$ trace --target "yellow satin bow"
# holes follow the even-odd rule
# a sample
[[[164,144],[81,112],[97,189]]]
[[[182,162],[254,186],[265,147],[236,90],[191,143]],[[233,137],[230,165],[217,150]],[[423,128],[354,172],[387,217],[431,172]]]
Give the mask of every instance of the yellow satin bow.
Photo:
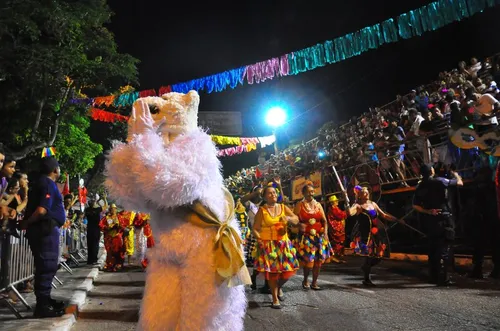
[[[221,277],[221,282],[228,280],[228,287],[251,284],[250,276],[245,264],[245,260],[242,249],[242,241],[237,231],[230,224],[234,217],[234,201],[229,191],[224,188],[225,197],[227,201],[226,218],[224,221],[219,220],[209,209],[199,202],[196,202],[188,207],[194,212],[187,216],[188,221],[198,226],[205,227],[218,227],[214,242],[215,262],[218,275]]]

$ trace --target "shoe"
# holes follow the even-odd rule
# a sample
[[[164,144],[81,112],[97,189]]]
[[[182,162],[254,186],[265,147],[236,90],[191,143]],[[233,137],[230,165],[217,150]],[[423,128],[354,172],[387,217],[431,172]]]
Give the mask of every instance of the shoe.
[[[308,284],[304,281],[302,282],[302,286],[304,290],[308,290],[310,289],[310,285]]]
[[[368,279],[369,280],[363,280],[362,284],[368,287],[376,287],[376,286],[372,281]]]
[[[440,282],[436,285],[439,287],[443,287],[454,286],[455,284],[456,283],[449,279],[446,280],[441,282]]]
[[[284,301],[284,294],[282,290],[283,289],[279,289],[278,296],[278,298],[280,301]]]
[[[62,301],[58,301],[54,299],[50,298],[49,301],[50,305],[56,310],[64,310],[65,307],[65,303]]]
[[[318,291],[323,289],[317,285],[312,285],[309,287],[313,290],[314,290]]]
[[[34,312],[34,317],[37,318],[50,318],[59,317],[64,315],[64,310],[59,309],[56,309],[50,305],[40,306],[37,305]]]
[[[272,303],[271,308],[276,309],[282,309],[282,307],[280,303],[274,304],[276,303]]]

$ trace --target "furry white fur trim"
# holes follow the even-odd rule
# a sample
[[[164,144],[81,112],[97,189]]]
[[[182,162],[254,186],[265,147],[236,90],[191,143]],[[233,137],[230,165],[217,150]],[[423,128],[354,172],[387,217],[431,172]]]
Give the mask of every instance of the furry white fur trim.
[[[199,129],[180,136],[165,146],[162,139],[159,135],[150,133],[135,136],[129,144],[115,143],[114,147],[109,156],[106,172],[107,176],[106,185],[111,196],[117,199],[118,203],[129,209],[138,210],[146,210],[149,203],[156,208],[171,208],[189,204],[198,199],[219,217],[223,217],[224,209],[224,204],[214,205],[213,200],[219,201],[223,194],[222,190],[223,180],[220,171],[220,163],[216,156],[216,148],[209,135]]]

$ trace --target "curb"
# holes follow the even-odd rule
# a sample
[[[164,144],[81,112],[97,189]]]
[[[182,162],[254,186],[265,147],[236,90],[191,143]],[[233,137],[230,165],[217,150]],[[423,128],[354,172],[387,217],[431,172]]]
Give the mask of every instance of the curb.
[[[55,322],[51,330],[64,331],[69,331],[76,322],[80,309],[84,305],[86,301],[87,295],[93,287],[93,282],[98,278],[99,270],[103,267],[106,257],[106,251],[99,257],[98,262],[98,266],[93,267],[80,285],[76,289],[71,297],[68,305],[65,310],[65,314]]]
[[[428,263],[428,256],[423,254],[399,253],[393,253],[391,252],[389,260],[395,260],[411,262]],[[454,255],[454,262],[455,266],[470,267],[473,265],[473,255]],[[485,256],[483,266],[492,266],[492,260],[490,256]],[[345,255],[349,256],[354,255],[351,249],[345,249]]]

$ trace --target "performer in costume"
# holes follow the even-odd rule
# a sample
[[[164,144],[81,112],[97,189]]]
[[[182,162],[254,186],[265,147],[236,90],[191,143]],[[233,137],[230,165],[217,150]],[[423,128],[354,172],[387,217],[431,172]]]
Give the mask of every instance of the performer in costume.
[[[329,225],[329,229],[328,234],[329,238],[333,251],[332,261],[339,263],[345,263],[345,260],[341,259],[344,257],[345,229],[345,220],[347,217],[347,213],[341,209],[338,205],[338,198],[334,195],[329,197],[330,206],[328,210],[327,216]]]
[[[241,198],[242,203],[245,205],[248,211],[248,215],[249,219],[248,222],[250,229],[250,236],[247,241],[246,250],[246,262],[247,266],[254,266],[253,252],[255,248],[256,244],[256,239],[253,233],[253,229],[255,217],[260,207],[258,207],[262,200],[262,185],[258,185],[254,186],[251,192]],[[258,273],[254,267],[251,277],[252,282],[251,289],[256,291],[257,287],[256,280]],[[262,289],[262,293],[269,293],[269,288],[266,280],[265,285]]]
[[[240,224],[241,237],[243,242],[243,245],[246,245],[247,240],[249,239],[250,231],[249,225],[248,223],[249,217],[246,211],[246,209],[242,203],[240,198],[238,198],[236,204],[235,213],[236,211],[236,217]]]
[[[262,193],[265,204],[260,207],[255,219],[254,230],[253,228],[254,235],[257,239],[257,244],[254,255],[255,259],[255,268],[259,273],[264,274],[271,290],[272,298],[273,302],[271,307],[277,309],[281,309],[280,298],[282,301],[282,294],[281,289],[288,279],[295,274],[299,267],[298,261],[296,257],[296,251],[287,235],[287,226],[288,222],[297,224],[299,220],[287,206],[277,203],[278,197],[274,186],[266,186]]]
[[[385,226],[379,218],[379,214],[383,218],[390,221],[404,222],[389,214],[384,212],[376,203],[370,200],[370,194],[368,188],[356,186],[355,190],[357,202],[350,207],[348,211],[350,216],[359,216],[363,218],[358,221],[353,229],[351,237],[352,242],[350,246],[354,249],[354,253],[359,255],[366,256],[362,269],[364,277],[363,284],[366,286],[375,286],[370,277],[371,268],[379,263],[383,257],[390,257],[390,246]]]
[[[250,283],[250,277],[246,269],[238,223],[234,216],[234,201],[230,193],[224,187],[216,148],[210,136],[203,130],[197,127],[197,117],[199,97],[195,90],[185,94],[173,92],[159,97],[148,97],[135,100],[130,117],[127,143],[116,143],[108,158],[106,185],[110,195],[128,210],[138,210],[149,213],[151,225],[155,235],[155,248],[149,253],[144,293],[137,330],[157,331],[162,330],[197,330],[212,331],[227,330],[238,331],[243,330],[243,321],[247,304],[243,285]],[[158,111],[151,115],[149,105],[154,105]]]
[[[143,261],[145,260],[147,245],[147,240],[144,229],[148,223],[149,219],[149,214],[142,213],[138,212],[134,219],[134,225],[135,229],[134,231],[135,239],[134,237],[136,259],[141,262],[141,266],[142,264],[144,268]]]
[[[119,215],[120,222],[123,229],[123,240],[126,253],[127,257],[127,264],[131,266],[131,259],[134,254],[135,247],[134,244],[134,220],[136,216],[136,213],[132,211],[122,211]]]
[[[297,250],[297,255],[303,267],[304,277],[302,284],[304,289],[320,290],[321,289],[317,284],[317,282],[322,264],[330,261],[332,249],[328,239],[328,225],[323,208],[320,203],[314,199],[314,188],[311,182],[307,182],[302,188],[303,200],[296,204],[294,212],[299,218],[300,224],[298,237],[295,242],[295,246]],[[309,286],[308,277],[312,269],[312,282]]]
[[[121,225],[120,219],[117,213],[117,207],[115,204],[111,204],[108,214],[101,220],[99,226],[104,235],[104,240],[105,248],[107,253],[105,267],[104,265],[104,270],[113,272],[115,271],[119,271],[123,266],[125,255],[125,251],[123,243],[123,229]]]
[[[154,247],[156,245],[155,244],[151,227],[149,223],[146,223],[146,224],[143,229],[144,236],[146,239],[146,249],[150,249]],[[145,253],[143,256],[142,254],[141,265],[145,270],[148,264],[148,259]]]

